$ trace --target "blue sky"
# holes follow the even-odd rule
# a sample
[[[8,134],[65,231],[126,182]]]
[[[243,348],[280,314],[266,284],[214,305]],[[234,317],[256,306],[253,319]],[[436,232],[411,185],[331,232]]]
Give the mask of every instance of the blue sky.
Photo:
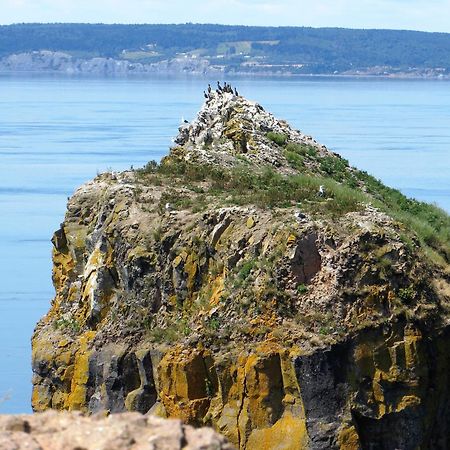
[[[450,0],[218,0],[1,0],[0,24],[6,24],[24,22],[80,22],[125,23],[182,23],[187,22],[255,25],[298,26],[332,26],[356,28],[387,28],[450,32]]]

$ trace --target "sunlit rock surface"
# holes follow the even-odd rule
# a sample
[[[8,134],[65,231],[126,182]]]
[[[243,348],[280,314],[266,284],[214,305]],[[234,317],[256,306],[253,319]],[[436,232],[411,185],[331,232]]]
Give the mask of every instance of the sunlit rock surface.
[[[0,449],[5,450],[143,450],[155,449],[168,450],[232,450],[233,446],[222,437],[209,428],[195,429],[182,423],[178,420],[168,420],[132,413],[124,413],[105,417],[101,415],[87,417],[75,412],[46,412],[41,414],[10,416],[6,415],[0,416]]]
[[[158,168],[152,163],[142,170],[103,174],[78,189],[68,203],[66,217],[53,238],[53,278],[56,294],[49,312],[37,325],[33,338],[33,407],[36,412],[50,409],[116,413],[127,410],[174,418],[196,426],[209,425],[224,435],[239,449],[270,449],[447,448],[449,435],[449,283],[448,216],[435,208],[404,199],[307,136],[266,112],[260,105],[233,94],[212,92],[193,123],[181,125],[174,147]],[[425,239],[417,223],[427,209],[435,219]]]

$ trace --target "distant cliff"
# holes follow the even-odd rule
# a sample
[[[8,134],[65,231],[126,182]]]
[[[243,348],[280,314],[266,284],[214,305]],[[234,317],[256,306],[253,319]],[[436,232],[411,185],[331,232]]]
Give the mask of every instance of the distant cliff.
[[[221,67],[212,67],[207,60],[180,57],[149,64],[105,57],[85,58],[78,58],[63,52],[36,51],[28,53],[13,54],[0,59],[0,72],[19,73],[35,72],[40,73],[62,73],[72,75],[103,75],[107,76],[139,74],[172,73],[208,74],[223,71]]]
[[[160,165],[152,162],[140,170],[103,174],[79,188],[69,201],[64,221],[53,237],[53,281],[57,292],[47,315],[38,323],[33,338],[33,410],[59,409],[118,412],[128,410],[179,418],[192,425],[211,425],[240,449],[291,449],[448,448],[450,440],[450,355],[447,348],[450,343],[450,218],[438,208],[411,200],[357,169],[319,143],[269,114],[258,104],[229,92],[211,92],[194,122],[181,125],[174,147]]]

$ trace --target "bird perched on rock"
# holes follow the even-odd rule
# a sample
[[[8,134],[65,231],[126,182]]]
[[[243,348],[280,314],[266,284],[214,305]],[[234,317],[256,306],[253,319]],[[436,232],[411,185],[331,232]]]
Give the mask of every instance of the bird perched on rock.
[[[206,99],[210,98],[209,97],[206,92],[207,91],[203,91],[203,94]]]
[[[306,215],[299,211],[295,211],[297,212],[294,212],[294,217],[295,217],[297,221],[302,221],[306,219],[307,219]]]
[[[165,211],[169,213],[173,212],[174,210],[173,206],[170,203],[166,203],[165,206]]]
[[[323,185],[320,185],[319,187],[318,196],[323,197],[325,197],[325,190]]]
[[[211,93],[212,89],[210,84],[208,82],[208,86],[207,90],[209,94]]]
[[[221,86],[219,81],[217,81],[217,88],[219,92],[222,92],[223,90],[222,86]]]
[[[236,88],[234,88],[234,94],[235,96],[239,96],[238,92]]]

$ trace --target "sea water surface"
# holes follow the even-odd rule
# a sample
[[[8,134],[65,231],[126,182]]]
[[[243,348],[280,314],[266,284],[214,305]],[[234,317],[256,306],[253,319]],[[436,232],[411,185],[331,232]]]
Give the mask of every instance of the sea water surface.
[[[80,184],[92,178],[99,172],[137,167],[152,159],[159,160],[167,151],[182,119],[193,119],[203,103],[202,91],[211,80],[199,78],[161,78],[105,79],[38,76],[34,77],[0,76],[0,413],[30,412],[31,378],[30,339],[35,323],[47,311],[54,292],[51,283],[51,236],[63,219],[67,199]],[[302,78],[230,79],[243,95],[260,103],[267,109],[349,159],[350,163],[369,172],[408,195],[437,204],[450,212],[450,83],[442,81],[420,81]]]

